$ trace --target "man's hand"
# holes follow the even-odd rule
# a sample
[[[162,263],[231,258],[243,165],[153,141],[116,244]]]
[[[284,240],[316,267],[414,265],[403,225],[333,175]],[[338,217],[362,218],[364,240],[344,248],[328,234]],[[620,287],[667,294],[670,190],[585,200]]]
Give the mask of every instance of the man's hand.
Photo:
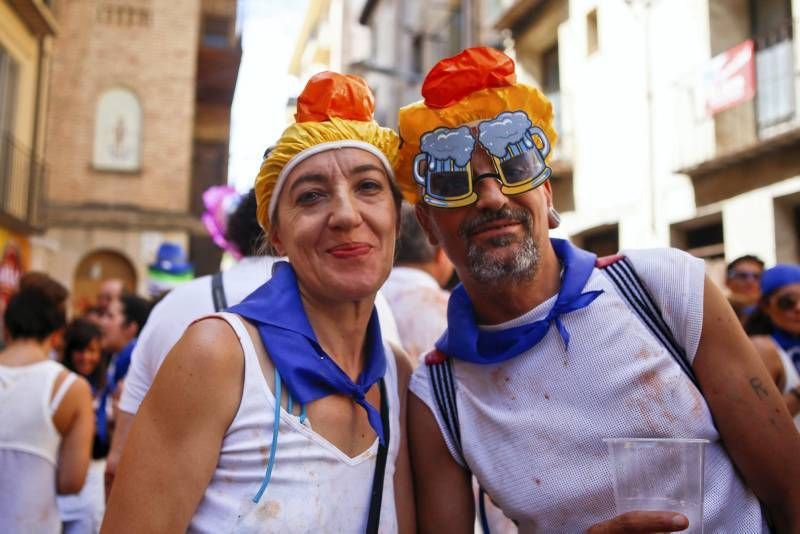
[[[587,530],[587,534],[648,534],[666,532],[673,532],[685,530],[689,524],[688,520],[685,516],[671,512],[649,511],[634,511],[617,516],[607,521],[596,524]]]

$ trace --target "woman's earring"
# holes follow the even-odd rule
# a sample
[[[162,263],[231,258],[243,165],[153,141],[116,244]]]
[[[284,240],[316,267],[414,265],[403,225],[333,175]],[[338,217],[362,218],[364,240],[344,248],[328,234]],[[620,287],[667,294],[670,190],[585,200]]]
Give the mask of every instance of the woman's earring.
[[[558,212],[555,208],[551,206],[548,211],[548,220],[549,228],[554,229],[559,227],[561,220],[560,214]]]

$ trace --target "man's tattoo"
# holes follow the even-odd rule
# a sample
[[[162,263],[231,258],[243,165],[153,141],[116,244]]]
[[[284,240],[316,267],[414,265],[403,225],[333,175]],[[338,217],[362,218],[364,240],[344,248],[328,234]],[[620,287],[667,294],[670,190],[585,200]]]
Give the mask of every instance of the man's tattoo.
[[[759,398],[763,398],[768,396],[768,391],[764,387],[761,381],[758,377],[752,377],[749,381],[752,388],[756,394]]]

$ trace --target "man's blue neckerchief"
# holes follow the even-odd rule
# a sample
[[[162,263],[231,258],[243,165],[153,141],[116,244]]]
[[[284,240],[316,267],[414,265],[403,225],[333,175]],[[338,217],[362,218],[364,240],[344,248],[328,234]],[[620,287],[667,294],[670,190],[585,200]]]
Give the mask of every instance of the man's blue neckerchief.
[[[114,394],[119,384],[126,376],[130,366],[132,358],[132,354],[139,337],[135,337],[118,353],[116,354],[111,367],[107,373],[107,381],[98,398],[98,404],[95,410],[96,434],[101,442],[107,445],[110,441],[107,417],[107,408],[108,398]]]
[[[253,322],[257,328],[269,356],[294,400],[306,404],[329,395],[338,394],[350,397],[366,410],[370,424],[383,444],[384,436],[380,414],[365,398],[367,391],[384,376],[387,366],[377,313],[374,309],[368,324],[365,341],[367,356],[364,368],[355,384],[321,347],[309,322],[302,303],[295,273],[291,265],[285,261],[274,264],[272,278],[253,292],[240,303],[227,309]]]
[[[570,336],[560,317],[565,314],[586,307],[601,294],[602,290],[582,292],[594,268],[596,255],[573,246],[565,240],[551,239],[552,246],[564,269],[559,293],[551,310],[544,319],[516,327],[495,331],[488,331],[479,329],[472,303],[463,285],[459,285],[450,296],[447,313],[448,328],[435,345],[438,350],[451,357],[478,364],[492,364],[502,362],[523,353],[539,343],[549,330],[551,323],[555,325],[564,342],[565,348],[568,348]]]
[[[800,372],[800,336],[795,335],[773,326],[772,337],[789,357],[793,363],[798,372]]]

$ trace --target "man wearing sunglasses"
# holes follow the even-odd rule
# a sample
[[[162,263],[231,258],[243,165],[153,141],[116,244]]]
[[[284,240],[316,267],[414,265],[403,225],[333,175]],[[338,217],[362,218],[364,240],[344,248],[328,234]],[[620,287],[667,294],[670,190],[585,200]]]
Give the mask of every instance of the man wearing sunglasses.
[[[430,241],[445,248],[462,282],[449,297],[447,329],[412,377],[409,404],[409,434],[415,478],[418,519],[422,532],[472,532],[474,511],[469,482],[472,473],[486,493],[523,532],[666,532],[686,529],[686,518],[672,510],[615,515],[611,470],[603,438],[707,438],[703,521],[707,532],[767,532],[767,519],[758,501],[763,501],[778,532],[800,532],[800,440],[778,392],[721,293],[705,279],[702,261],[676,250],[628,251],[622,261],[640,278],[686,357],[685,369],[622,295],[627,278],[616,286],[593,255],[548,235],[560,223],[553,202],[547,158],[556,139],[551,105],[537,89],[516,82],[513,60],[495,50],[477,47],[437,63],[421,87],[424,100],[400,109],[399,128],[403,139],[397,173]],[[674,473],[664,468],[666,486]],[[657,457],[652,461],[667,464],[667,458]]]
[[[728,299],[742,323],[753,310],[759,299],[761,294],[759,282],[764,269],[764,262],[758,257],[751,255],[745,255],[735,259],[728,264],[726,272],[726,286],[729,291]]]

